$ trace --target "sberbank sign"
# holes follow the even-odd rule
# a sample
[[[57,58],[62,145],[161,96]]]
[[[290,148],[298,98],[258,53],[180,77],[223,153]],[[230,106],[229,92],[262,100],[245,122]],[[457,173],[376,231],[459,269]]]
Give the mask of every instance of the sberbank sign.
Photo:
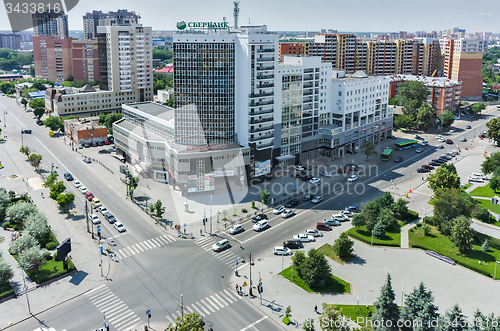
[[[186,25],[186,22],[182,21],[181,22],[177,22],[177,27],[179,30],[183,30],[187,27],[191,28],[212,29],[229,29],[229,27],[228,22],[188,22]]]

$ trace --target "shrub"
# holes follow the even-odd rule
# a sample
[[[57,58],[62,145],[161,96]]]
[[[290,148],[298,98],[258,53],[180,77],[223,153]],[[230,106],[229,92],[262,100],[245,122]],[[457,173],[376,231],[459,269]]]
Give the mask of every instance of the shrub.
[[[252,200],[251,204],[251,208],[254,209],[256,209],[255,205],[255,201]]]
[[[472,214],[473,217],[481,221],[488,223],[493,221],[494,222],[495,221],[495,217],[491,217],[489,210],[481,206],[477,206],[476,209],[477,210],[473,213]]]
[[[18,224],[14,224],[13,226],[12,224],[12,228],[16,231],[18,231],[19,227],[19,225]]]
[[[6,222],[2,224],[3,229],[10,228],[11,226],[12,225],[8,222]]]
[[[57,252],[55,252],[52,257],[54,260],[57,260]]]
[[[417,222],[416,227],[421,227],[422,225],[422,223],[418,223]]]
[[[242,209],[242,213],[248,213],[248,210],[244,208]]]
[[[44,260],[48,261],[52,259],[51,253],[47,251],[43,253],[43,256]]]
[[[48,242],[45,246],[46,249],[48,250],[52,250],[56,248],[57,247],[56,243],[52,242]]]
[[[425,236],[428,236],[430,233],[430,226],[427,224],[426,224],[422,227],[422,231]]]

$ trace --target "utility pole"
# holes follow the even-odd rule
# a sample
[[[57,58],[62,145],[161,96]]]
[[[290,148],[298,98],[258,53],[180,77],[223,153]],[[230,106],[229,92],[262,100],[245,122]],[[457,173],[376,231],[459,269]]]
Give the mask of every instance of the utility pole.
[[[249,278],[250,282],[249,286],[250,284],[249,295],[252,296],[253,296],[252,291],[252,282],[251,271],[252,263],[251,252],[249,253],[250,261],[250,273]]]
[[[90,232],[89,221],[88,212],[88,208],[87,201],[88,203],[87,199],[85,202],[85,206],[86,220],[87,228],[87,232]]]
[[[210,235],[212,235],[212,204],[213,198],[214,196],[212,192],[210,199]]]
[[[179,295],[181,296],[181,314],[183,320],[184,317],[184,313],[183,309],[184,311],[183,300],[183,294]]]

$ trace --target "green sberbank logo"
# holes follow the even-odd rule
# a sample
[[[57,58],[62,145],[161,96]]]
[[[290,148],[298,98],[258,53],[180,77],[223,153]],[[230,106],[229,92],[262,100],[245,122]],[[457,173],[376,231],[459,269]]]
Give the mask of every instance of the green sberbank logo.
[[[185,22],[183,21],[179,22],[177,22],[177,28],[180,30],[184,30],[186,27],[187,26]]]
[[[206,29],[229,29],[229,27],[228,22],[190,22],[186,24],[184,21],[180,21],[182,22],[177,22],[177,27],[179,30],[183,30],[187,27],[191,28]]]

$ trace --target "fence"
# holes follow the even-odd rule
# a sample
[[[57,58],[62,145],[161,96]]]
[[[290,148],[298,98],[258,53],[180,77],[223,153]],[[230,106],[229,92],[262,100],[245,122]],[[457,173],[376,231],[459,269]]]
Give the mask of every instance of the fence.
[[[114,171],[108,168],[105,164],[100,161],[95,159],[82,154],[81,154],[83,158],[88,158],[92,160],[92,162],[98,163],[99,164],[105,168],[107,170],[114,175]]]

